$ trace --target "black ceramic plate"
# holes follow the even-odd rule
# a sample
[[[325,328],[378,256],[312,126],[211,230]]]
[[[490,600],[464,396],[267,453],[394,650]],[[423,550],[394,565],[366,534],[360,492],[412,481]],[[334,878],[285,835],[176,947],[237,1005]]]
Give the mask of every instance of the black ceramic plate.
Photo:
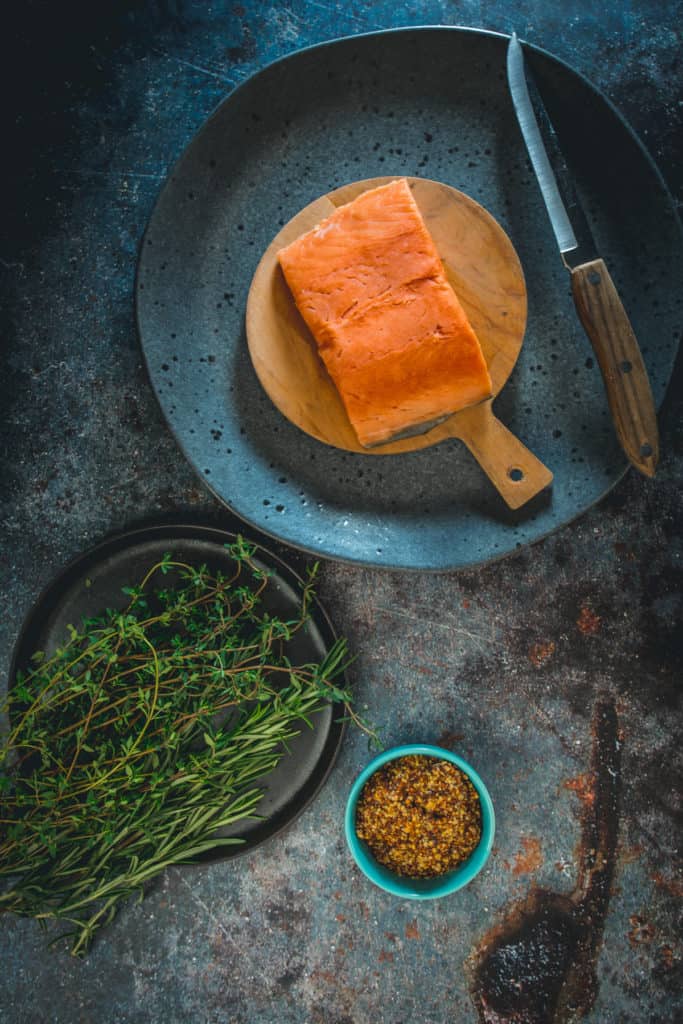
[[[295,53],[264,69],[228,96],[185,150],[161,192],[143,241],[136,290],[138,326],[152,384],[183,452],[214,493],[243,519],[289,543],[326,556],[377,565],[427,569],[459,568],[499,557],[568,522],[605,494],[628,468],[615,437],[596,360],[575,314],[569,287],[537,185],[531,173],[509,97],[505,73],[507,36],[440,27],[404,29],[340,40]],[[280,227],[314,198],[348,181],[380,175],[405,175],[439,179],[473,196],[501,223],[517,248],[526,275],[529,300],[528,328],[519,362],[493,409],[555,474],[552,491],[516,513],[510,512],[461,444],[453,440],[424,451],[392,456],[347,454],[321,444],[287,422],[262,391],[249,360],[243,321],[248,289],[260,256]],[[601,254],[606,259],[639,337],[657,403],[661,403],[675,357],[682,316],[678,273],[683,261],[683,241],[673,204],[652,161],[612,106],[581,76],[545,52],[531,50],[529,56],[583,196]]]
[[[34,650],[52,651],[68,635],[67,626],[106,607],[123,607],[127,600],[120,588],[138,580],[167,550],[195,565],[205,563],[212,568],[227,570],[232,563],[224,545],[234,540],[234,535],[210,527],[171,525],[142,528],[111,538],[67,566],[39,597],[26,621],[15,649],[10,679],[27,664]],[[300,734],[289,743],[289,751],[261,784],[265,793],[257,809],[259,819],[240,822],[219,834],[243,837],[244,843],[217,851],[216,858],[232,857],[250,849],[284,829],[306,808],[325,782],[340,748],[344,727],[337,708],[331,704],[312,717],[313,729],[304,725]],[[301,579],[276,556],[259,546],[255,560],[273,572],[264,596],[264,606],[273,614],[294,618],[300,605]],[[322,607],[315,601],[309,624],[294,637],[288,656],[301,662],[322,659],[336,635]]]

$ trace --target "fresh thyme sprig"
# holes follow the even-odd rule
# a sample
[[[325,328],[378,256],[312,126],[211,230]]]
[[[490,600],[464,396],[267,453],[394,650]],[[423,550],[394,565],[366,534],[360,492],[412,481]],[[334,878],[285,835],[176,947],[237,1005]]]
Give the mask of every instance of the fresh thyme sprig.
[[[235,568],[230,576],[178,561],[169,554],[150,569],[140,583],[125,590],[130,602],[124,610],[109,609],[70,628],[68,640],[48,657],[36,652],[31,670],[18,674],[4,705],[11,731],[0,747],[0,910],[71,925],[72,953],[83,954],[97,929],[111,920],[124,900],[136,893],[142,896],[147,882],[169,865],[187,862],[204,853],[243,841],[217,832],[255,813],[263,792],[257,782],[276,766],[291,740],[328,701],[341,705],[350,719],[369,730],[351,706],[351,694],[337,684],[349,659],[345,640],[338,639],[319,663],[291,664],[287,645],[309,618],[317,566],[309,573],[295,618],[287,620],[268,613],[262,602],[270,574],[254,561],[254,549],[240,538],[229,549]],[[170,576],[170,586],[152,586],[162,576]]]

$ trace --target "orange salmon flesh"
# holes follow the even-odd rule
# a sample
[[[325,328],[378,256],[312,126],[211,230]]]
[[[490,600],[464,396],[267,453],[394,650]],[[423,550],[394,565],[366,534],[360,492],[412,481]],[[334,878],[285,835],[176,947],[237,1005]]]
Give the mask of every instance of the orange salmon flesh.
[[[367,191],[334,211],[329,217],[278,253],[279,262],[296,305],[314,338],[325,365],[339,393],[361,445],[370,447],[419,428],[491,396],[492,384],[478,338],[444,272],[442,262],[405,178]]]

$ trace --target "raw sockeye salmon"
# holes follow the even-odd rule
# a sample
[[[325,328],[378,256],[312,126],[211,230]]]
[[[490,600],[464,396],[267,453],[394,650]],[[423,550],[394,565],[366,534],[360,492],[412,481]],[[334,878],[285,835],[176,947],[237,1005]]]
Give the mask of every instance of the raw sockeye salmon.
[[[446,277],[441,260],[405,178],[368,191],[334,211],[329,217],[278,253],[278,259],[298,309],[312,333],[326,367],[339,392],[360,443],[367,447],[386,442],[396,436],[426,428],[434,421],[491,396],[492,384],[477,336]]]

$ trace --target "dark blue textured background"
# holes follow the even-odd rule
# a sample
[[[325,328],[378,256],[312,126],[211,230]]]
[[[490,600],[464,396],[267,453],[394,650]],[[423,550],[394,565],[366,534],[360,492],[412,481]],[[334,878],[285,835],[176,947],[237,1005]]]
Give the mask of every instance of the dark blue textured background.
[[[498,565],[459,574],[406,574],[324,563],[320,596],[358,656],[351,678],[389,743],[439,739],[474,762],[492,790],[500,827],[489,867],[477,882],[455,899],[418,908],[396,902],[370,887],[352,867],[344,847],[340,821],[348,785],[368,757],[362,737],[351,734],[324,793],[283,838],[234,863],[169,871],[141,905],[126,909],[82,964],[70,961],[61,948],[49,955],[36,923],[1,919],[0,942],[5,968],[0,1021],[313,1022],[323,1024],[476,1021],[463,964],[511,899],[537,883],[565,892],[574,885],[579,801],[569,782],[589,769],[591,711],[598,691],[615,699],[623,736],[624,779],[616,882],[597,966],[600,988],[589,1019],[594,1022],[672,1021],[682,1006],[676,904],[683,883],[677,854],[681,768],[677,682],[681,667],[680,370],[661,413],[663,461],[654,482],[630,473],[605,500],[570,527]],[[6,35],[4,81],[2,283],[1,573],[4,614],[0,623],[0,651],[4,671],[23,618],[40,590],[66,561],[114,530],[168,516],[235,526],[184,461],[167,430],[146,378],[133,322],[132,297],[138,242],[168,168],[225,93],[271,59],[310,43],[383,27],[436,22],[511,31],[563,58],[591,79],[622,111],[655,158],[678,204],[683,200],[681,2],[586,2],[244,3],[178,3],[23,3]]]

